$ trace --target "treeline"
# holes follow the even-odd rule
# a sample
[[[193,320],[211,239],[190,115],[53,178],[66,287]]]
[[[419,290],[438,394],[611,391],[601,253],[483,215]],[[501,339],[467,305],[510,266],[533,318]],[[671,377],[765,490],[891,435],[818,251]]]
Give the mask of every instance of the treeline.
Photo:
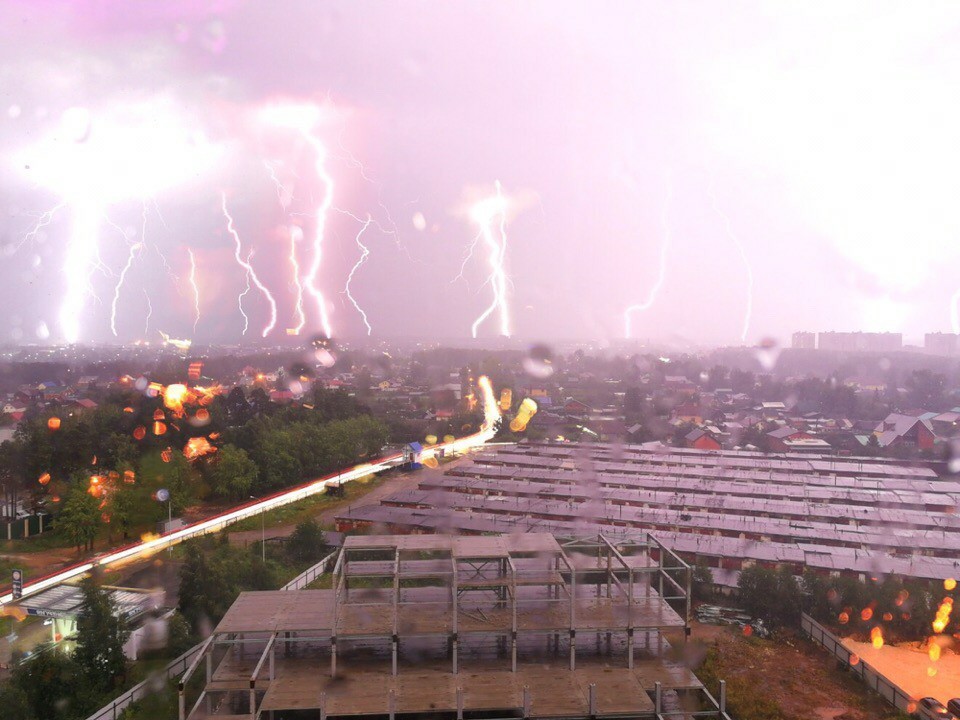
[[[286,406],[274,404],[261,386],[248,393],[236,386],[228,394],[215,396],[202,410],[179,419],[164,411],[162,396],[152,397],[131,388],[112,391],[93,411],[52,407],[20,424],[13,440],[0,445],[0,479],[9,493],[16,487],[30,506],[54,513],[57,530],[78,549],[90,548],[104,526],[111,540],[115,532],[126,538],[134,528],[148,527],[171,512],[179,514],[199,500],[212,496],[235,500],[280,489],[378,455],[388,436],[387,427],[370,416],[368,408],[343,391],[318,388],[302,404]],[[194,439],[210,444],[210,451],[188,460],[184,455],[185,445]]]
[[[919,640],[928,636],[940,597],[930,582],[891,575],[864,581],[848,577],[827,577],[808,571],[799,578],[786,568],[775,570],[754,566],[741,571],[739,581],[740,603],[745,611],[774,627],[799,625],[801,611],[805,612],[825,626],[855,634],[869,635],[874,627],[881,626],[887,640]]]

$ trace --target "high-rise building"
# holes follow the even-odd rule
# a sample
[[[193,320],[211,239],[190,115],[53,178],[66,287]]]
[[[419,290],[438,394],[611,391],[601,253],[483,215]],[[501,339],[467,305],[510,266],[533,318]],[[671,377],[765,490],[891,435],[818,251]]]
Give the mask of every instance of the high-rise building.
[[[795,349],[816,349],[816,334],[812,332],[799,331],[794,333],[793,334],[791,347]]]
[[[903,345],[902,333],[854,332],[831,332],[819,332],[817,347],[822,350],[830,350],[850,352],[862,351],[871,352],[891,352],[901,350]]]
[[[938,333],[927,333],[924,337],[924,347],[927,352],[939,355],[954,355],[957,351],[960,338],[956,333]]]

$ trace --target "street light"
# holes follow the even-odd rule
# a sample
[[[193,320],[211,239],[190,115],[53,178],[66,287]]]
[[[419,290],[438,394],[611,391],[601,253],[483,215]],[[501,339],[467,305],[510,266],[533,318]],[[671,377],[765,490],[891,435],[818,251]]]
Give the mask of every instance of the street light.
[[[264,515],[265,511],[265,508],[261,507],[261,540],[262,562],[265,563],[265,519]],[[249,496],[249,499],[254,500],[258,499],[253,496]]]

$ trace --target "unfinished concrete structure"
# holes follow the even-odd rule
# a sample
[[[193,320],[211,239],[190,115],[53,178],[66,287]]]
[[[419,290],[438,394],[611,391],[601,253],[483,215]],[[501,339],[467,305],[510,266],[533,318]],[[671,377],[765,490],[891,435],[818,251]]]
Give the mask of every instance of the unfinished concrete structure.
[[[242,593],[216,628],[181,683],[180,718],[310,718],[415,715],[456,718],[680,717],[727,717],[689,669],[677,659],[662,633],[672,630],[685,640],[689,625],[690,567],[650,535],[613,543],[602,535],[559,541],[549,534],[458,537],[437,535],[347,537],[331,578],[331,589]],[[192,677],[205,675],[205,682],[189,713],[186,700]]]

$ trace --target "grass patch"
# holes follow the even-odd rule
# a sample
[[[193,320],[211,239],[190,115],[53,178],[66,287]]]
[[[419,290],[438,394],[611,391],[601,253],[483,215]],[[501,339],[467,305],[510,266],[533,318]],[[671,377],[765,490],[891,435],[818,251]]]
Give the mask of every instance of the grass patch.
[[[379,486],[389,478],[380,475],[370,475],[343,484],[344,493],[342,497],[326,493],[311,496],[295,502],[262,513],[264,528],[275,528],[293,525],[313,517],[322,512],[347,505]],[[261,529],[261,513],[230,525],[225,532],[230,533],[257,530]]]

